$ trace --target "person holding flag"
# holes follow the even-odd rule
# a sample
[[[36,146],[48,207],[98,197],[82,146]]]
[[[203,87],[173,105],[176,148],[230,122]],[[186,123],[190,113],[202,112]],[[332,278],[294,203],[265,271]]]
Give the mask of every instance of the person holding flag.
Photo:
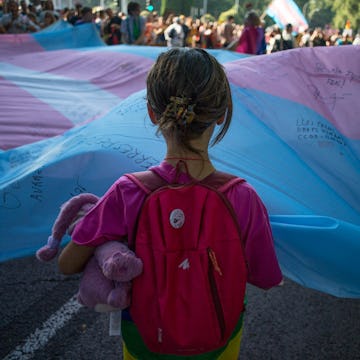
[[[122,40],[125,44],[142,45],[144,44],[145,26],[146,21],[140,14],[141,9],[140,8],[140,4],[136,2],[129,2],[127,9],[128,15],[125,21],[122,21],[121,26]]]

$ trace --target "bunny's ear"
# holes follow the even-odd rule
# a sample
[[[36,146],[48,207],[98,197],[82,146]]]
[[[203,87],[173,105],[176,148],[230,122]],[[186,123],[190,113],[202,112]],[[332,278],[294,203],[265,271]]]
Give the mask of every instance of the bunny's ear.
[[[72,223],[76,220],[79,212],[85,204],[95,204],[99,199],[97,196],[89,193],[83,193],[74,197],[73,197],[61,206],[60,212],[53,226],[52,231],[52,236],[56,239],[61,240],[64,235],[65,235],[67,230]]]
[[[61,241],[67,230],[73,222],[77,219],[79,211],[81,210],[84,205],[95,204],[99,199],[97,196],[89,193],[84,193],[71,198],[61,206],[61,209],[56,219],[52,229],[52,234],[53,235],[49,236],[47,244],[41,248],[36,252],[36,257],[41,261],[50,261],[57,255]]]

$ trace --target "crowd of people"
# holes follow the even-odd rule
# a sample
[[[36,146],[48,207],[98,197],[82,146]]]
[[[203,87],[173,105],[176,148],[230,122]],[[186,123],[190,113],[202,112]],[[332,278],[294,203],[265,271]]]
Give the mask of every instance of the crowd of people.
[[[182,46],[215,49],[223,48],[249,54],[265,54],[300,47],[330,46],[360,44],[360,35],[346,29],[340,30],[316,28],[295,32],[291,23],[282,29],[275,25],[266,27],[264,22],[255,11],[250,10],[245,17],[243,24],[236,24],[234,16],[228,16],[226,20],[221,23],[214,21],[203,21],[199,18],[187,17],[183,15],[171,14],[165,18],[154,12],[141,11],[141,5],[136,2],[129,2],[127,10],[127,14],[115,11],[111,8],[96,10],[78,3],[72,9],[66,8],[56,11],[52,0],[32,0],[31,4],[23,0],[19,3],[15,0],[7,0],[0,11],[0,34],[8,33],[12,34],[37,32],[59,21],[65,21],[74,26],[78,26],[85,23],[95,23],[105,43],[109,45],[126,44],[175,47]]]

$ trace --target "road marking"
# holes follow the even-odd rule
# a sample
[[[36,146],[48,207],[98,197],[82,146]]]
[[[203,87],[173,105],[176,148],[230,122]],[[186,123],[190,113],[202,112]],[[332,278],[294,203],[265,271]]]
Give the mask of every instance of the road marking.
[[[43,323],[41,328],[37,328],[26,340],[25,338],[24,344],[18,346],[2,360],[24,360],[31,359],[33,356],[35,351],[45,346],[51,338],[55,335],[57,331],[64,326],[67,321],[71,319],[74,314],[77,313],[82,306],[78,303],[75,296],[74,296],[57,311],[53,314]]]

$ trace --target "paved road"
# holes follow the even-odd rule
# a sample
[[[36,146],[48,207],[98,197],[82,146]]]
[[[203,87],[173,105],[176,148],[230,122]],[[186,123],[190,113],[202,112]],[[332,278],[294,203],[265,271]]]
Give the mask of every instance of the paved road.
[[[41,264],[33,257],[0,263],[0,359],[73,360],[121,360],[120,337],[108,335],[108,315],[95,313],[79,306],[73,299],[78,283],[78,277],[65,278],[57,273],[55,264]],[[340,299],[305,288],[287,280],[284,286],[266,292],[249,286],[248,291],[248,307],[240,358],[250,360],[291,360],[296,359],[333,360],[360,360],[360,300]]]

